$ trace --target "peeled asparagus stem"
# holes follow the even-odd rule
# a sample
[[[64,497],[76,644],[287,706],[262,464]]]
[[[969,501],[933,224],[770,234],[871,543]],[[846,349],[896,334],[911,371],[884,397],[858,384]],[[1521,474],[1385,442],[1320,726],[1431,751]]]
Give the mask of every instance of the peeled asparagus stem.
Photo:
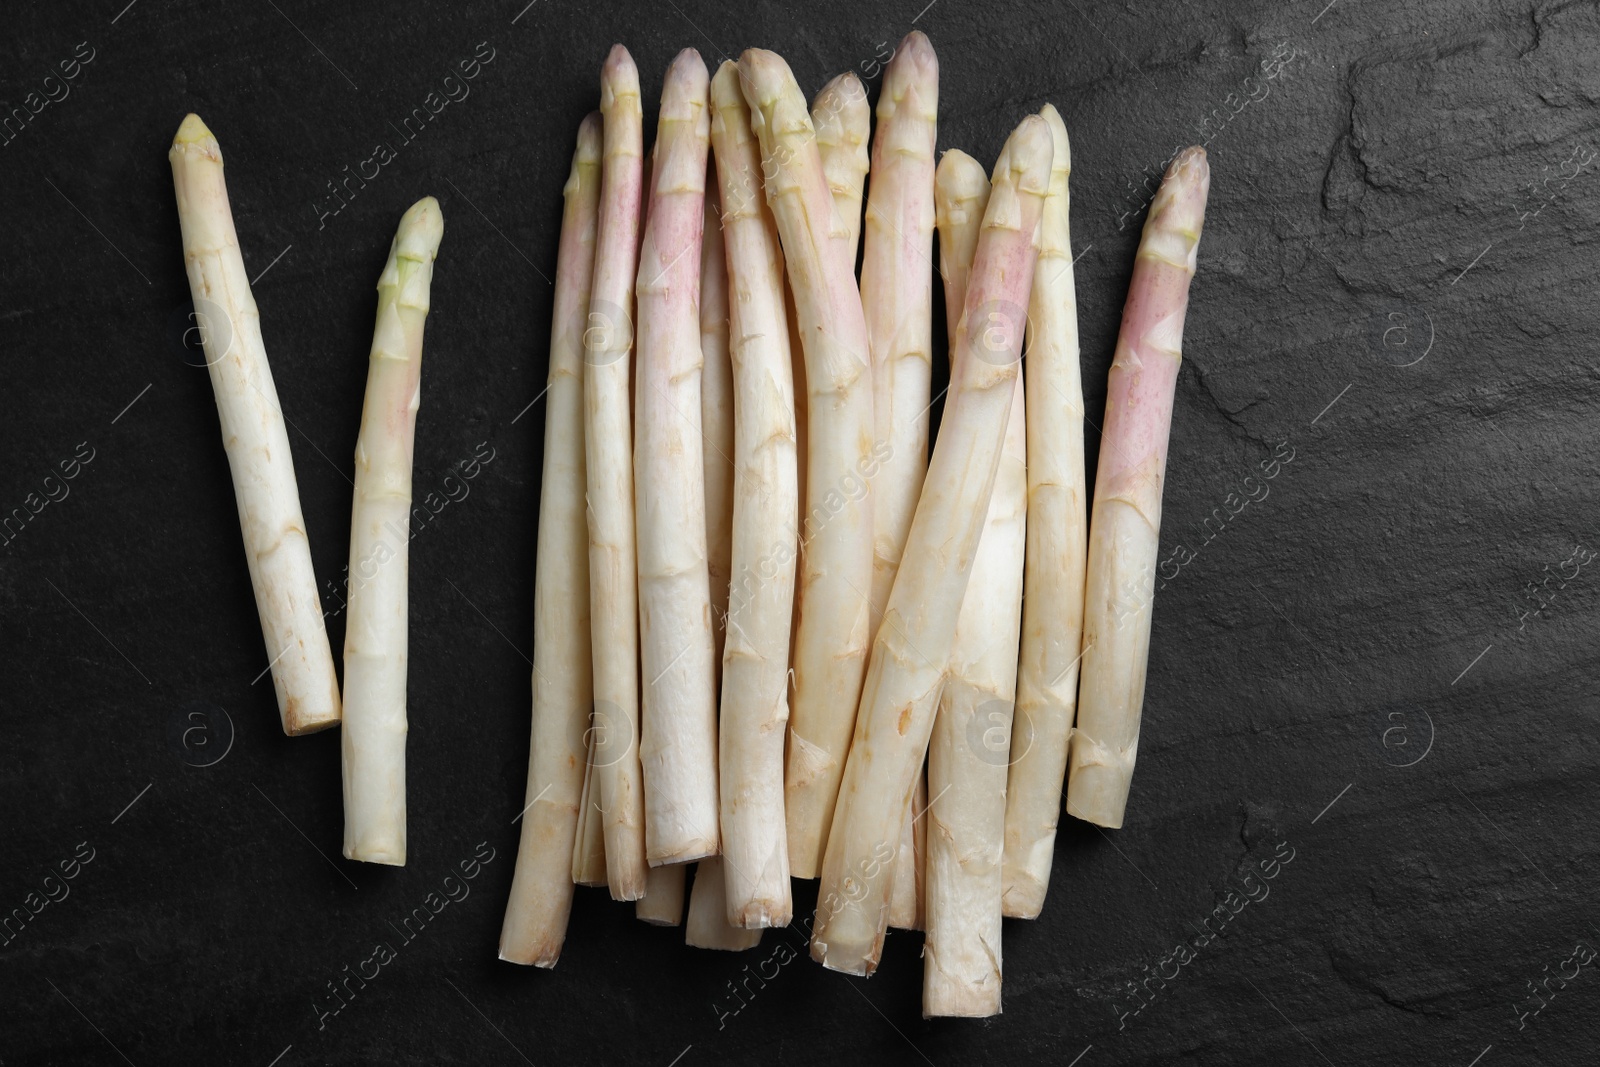
[[[667,926],[677,926],[683,921],[684,907],[686,863],[650,867],[648,874],[646,894],[636,901],[636,918],[652,925]]]
[[[646,870],[642,775],[638,747],[638,630],[630,393],[633,331],[631,311],[638,253],[638,230],[641,199],[642,120],[637,70],[626,48],[616,45],[601,70],[603,154],[600,211],[597,227],[595,270],[584,340],[585,441],[592,652],[594,669],[593,774],[598,786],[597,816],[602,822],[608,883],[614,900],[635,900],[646,892]]]
[[[587,761],[585,765],[580,809],[572,857],[571,876],[574,883],[581,886],[607,886],[603,828],[603,815],[599,807],[599,777],[593,765],[594,729],[586,729],[587,741],[586,745]]]
[[[877,966],[887,921],[891,857],[932,730],[934,712],[955,635],[958,614],[986,516],[1012,406],[1036,248],[1038,218],[1048,186],[1052,144],[1047,123],[1031,115],[1012,134],[998,161],[958,334],[954,397],[935,448],[893,590],[876,638],[836,814],[828,842],[811,955],[831,969],[867,975]]]
[[[180,125],[169,153],[190,288],[203,339],[239,513],[246,558],[285,734],[294,736],[332,727],[341,719],[340,695],[299,500],[288,435],[261,336],[259,313],[252,296],[229,205],[220,150],[214,136],[197,115],[189,114]]]
[[[784,734],[789,715],[787,671],[797,558],[798,478],[791,354],[784,302],[783,260],[776,225],[762,197],[760,159],[736,65],[725,61],[712,82],[712,138],[721,190],[723,238],[726,247],[735,414],[732,574],[723,669],[719,744],[725,921],[737,927],[787,926],[792,914],[783,789]],[[697,887],[712,868],[702,865],[695,881]]]
[[[535,579],[534,655],[529,768],[515,872],[500,937],[499,957],[512,962],[553,968],[559,958],[573,898],[573,855],[585,802],[587,747],[585,738],[593,695],[583,445],[582,347],[592,279],[599,196],[602,137],[598,112],[583,119],[566,187],[552,316]]]
[[[721,663],[727,620],[732,544],[734,424],[733,372],[729,354],[728,282],[715,168],[710,167],[707,174],[701,259],[699,317],[703,363],[701,401],[707,554],[713,624],[714,664]]]
[[[1136,757],[1151,628],[1164,473],[1189,286],[1194,274],[1209,185],[1209,171],[1204,149],[1191,146],[1173,160],[1154,199],[1142,233],[1107,388],[1107,402],[1089,536],[1082,669],[1076,729],[1072,741],[1067,803],[1068,814],[1108,828],[1121,827]]]
[[[1082,387],[1069,221],[1070,148],[1064,123],[1048,103],[1040,112],[1051,127],[1055,148],[1050,190],[1042,216],[1040,250],[1030,303],[1031,333],[1025,359],[1029,496],[1022,629],[1007,797],[1003,875],[1003,911],[1007,917],[1036,918],[1041,910],[1049,884],[1071,733],[1076,712],[1079,656],[1082,645],[1087,529]]]
[[[925,773],[918,773],[911,801],[902,824],[902,831],[893,865],[889,918],[889,927],[897,929],[924,930],[925,879],[928,818],[927,780]]]
[[[723,857],[707,857],[698,862],[690,895],[688,918],[685,925],[685,941],[688,946],[706,949],[737,951],[751,948],[760,943],[762,935],[761,928],[747,929],[730,924],[726,901]]]
[[[1023,381],[1017,377],[999,469],[957,625],[949,670],[928,750],[929,790],[934,795],[929,818],[923,1011],[925,1016],[989,1016],[1001,1011],[1001,865],[1007,777],[1022,604],[1028,476]],[[970,186],[960,199],[982,199],[986,183],[981,168],[971,158],[952,151],[940,162],[941,169],[967,170],[947,184]],[[947,260],[974,242],[958,238],[940,243]],[[941,204],[940,219],[956,229],[959,209]],[[947,282],[947,305],[962,306],[964,293]]]
[[[834,77],[814,98],[811,113],[817,145],[839,225],[833,231],[835,238],[844,241],[850,269],[853,274],[862,226],[863,190],[869,167],[868,140],[871,116],[864,87],[852,71]]]
[[[343,854],[349,859],[403,866],[407,855],[405,777],[408,586],[412,461],[416,411],[419,405],[422,346],[433,268],[444,225],[437,200],[426,196],[403,215],[378,284],[378,307],[356,457],[349,570],[348,618],[344,651],[345,670],[344,713],[341,746],[345,819]]]
[[[872,565],[872,509],[868,481],[874,472],[871,381],[865,321],[847,249],[830,234],[834,212],[809,114],[788,66],[773,52],[751,49],[740,58],[740,81],[762,149],[766,195],[780,233],[804,345],[809,423],[806,471],[808,512],[804,517],[799,631],[794,650],[795,692],[791,713],[785,784],[787,837],[792,875],[816,877],[847,753],[866,662]]]
[[[640,752],[644,774],[647,857],[651,865],[682,862],[716,854],[718,848],[715,659],[707,553],[705,480],[701,418],[702,357],[698,305],[709,125],[708,74],[698,52],[685,48],[669,68],[663,89],[654,160],[654,175],[638,273],[638,374],[634,460],[637,518],[641,667],[644,680]]]

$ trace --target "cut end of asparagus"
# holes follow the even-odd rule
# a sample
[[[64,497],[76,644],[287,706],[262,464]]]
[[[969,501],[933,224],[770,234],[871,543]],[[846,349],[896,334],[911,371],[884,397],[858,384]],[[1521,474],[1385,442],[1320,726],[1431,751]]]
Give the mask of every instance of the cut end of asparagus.
[[[335,701],[331,707],[324,707],[319,714],[315,712],[308,713],[296,699],[291,698],[284,710],[283,721],[286,735],[293,737],[303,736],[319,732],[340,724],[341,718],[339,702]]]
[[[200,117],[194,113],[189,113],[181,123],[174,138],[172,148],[174,152],[181,151],[195,152],[221,163],[220,149],[215,137]]]
[[[1135,759],[1135,752],[1119,752],[1091,739],[1081,731],[1076,731],[1072,740],[1066,810],[1069,815],[1102,827],[1116,829],[1122,827]]]

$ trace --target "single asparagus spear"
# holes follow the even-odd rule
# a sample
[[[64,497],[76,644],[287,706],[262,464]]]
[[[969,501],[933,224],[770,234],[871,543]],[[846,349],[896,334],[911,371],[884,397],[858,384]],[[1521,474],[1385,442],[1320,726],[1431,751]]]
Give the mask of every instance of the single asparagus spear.
[[[791,713],[785,784],[787,838],[792,875],[816,877],[848,747],[866,662],[872,563],[872,508],[868,481],[874,468],[871,384],[865,321],[846,247],[830,233],[834,212],[809,114],[788,65],[773,52],[751,49],[740,57],[740,81],[762,149],[764,188],[780,234],[804,345],[809,420],[806,496],[809,510],[802,520],[803,553],[799,631],[794,652],[795,692]]]
[[[709,128],[708,75],[698,52],[685,48],[671,64],[664,83],[654,159],[654,175],[638,274],[638,381],[635,468],[643,699],[641,749],[644,776],[647,858],[652,865],[698,859],[718,851],[715,658],[707,558],[706,497],[701,419],[702,363],[698,302]]]
[[[736,951],[752,948],[761,941],[761,929],[748,929],[731,925],[726,902],[723,857],[707,857],[698,862],[690,895],[688,918],[685,927],[685,941],[688,946],[706,949]]]
[[[866,214],[861,290],[871,349],[876,441],[888,444],[889,456],[874,479],[874,564],[871,629],[875,633],[890,592],[926,470],[931,371],[931,253],[934,224],[934,187],[938,76],[938,62],[929,40],[919,31],[912,31],[900,44],[884,73],[878,108],[878,126],[872,149],[872,182]],[[926,821],[907,817],[895,861],[890,926],[921,929],[923,872],[920,861]]]
[[[650,867],[648,873],[646,894],[636,901],[636,917],[640,920],[657,926],[677,926],[683,921],[684,908],[686,864],[672,864]]]
[[[1087,524],[1082,395],[1077,319],[1069,223],[1070,148],[1064,123],[1052,105],[1040,111],[1051,127],[1055,148],[1050,190],[1041,220],[1041,245],[1030,304],[1030,334],[1025,364],[1029,495],[1022,628],[1007,796],[1003,875],[1003,911],[1007,917],[1037,918],[1048,889],[1071,733],[1076,711],[1087,549]]]
[[[356,448],[345,659],[344,713],[341,747],[345,815],[344,856],[349,859],[403,866],[406,858],[405,769],[409,535],[414,428],[419,402],[423,332],[429,305],[433,264],[444,225],[437,200],[426,196],[403,215],[377,286],[379,299],[361,427]]]
[[[792,915],[783,790],[784,735],[789,713],[787,668],[793,611],[798,509],[794,400],[781,249],[776,224],[762,197],[760,159],[736,65],[725,61],[712,82],[712,142],[720,181],[728,276],[735,421],[732,581],[724,655],[719,743],[725,922],[738,927],[786,926]],[[715,869],[702,865],[695,885]]]
[[[585,455],[588,512],[590,605],[595,698],[593,772],[598,784],[597,813],[602,822],[608,883],[613,899],[634,900],[646,893],[646,868],[642,775],[638,745],[638,623],[630,394],[633,337],[632,304],[637,261],[642,178],[642,118],[637,70],[626,48],[614,45],[601,71],[603,153],[600,210],[597,226],[595,270],[584,340]]]
[[[1038,219],[1048,185],[1052,145],[1048,125],[1035,114],[1018,125],[1000,155],[969,282],[957,346],[955,396],[936,446],[882,625],[877,634],[835,819],[829,836],[811,955],[831,969],[866,975],[877,966],[887,922],[891,870],[877,856],[892,852],[926,751],[958,616],[995,481],[1014,392],[1035,257]]]
[[[180,125],[169,153],[186,265],[196,316],[202,316],[203,340],[236,497],[246,557],[284,731],[293,737],[336,725],[341,718],[340,695],[301,511],[287,432],[261,335],[258,310],[251,292],[231,213],[217,140],[197,115],[189,114]]]
[[[853,274],[862,224],[863,190],[869,167],[868,139],[872,117],[864,87],[854,72],[846,72],[830,80],[812,101],[812,119],[825,177],[833,200],[838,224],[833,230],[834,237],[845,243],[850,268]]]
[[[1017,377],[999,469],[957,625],[950,666],[928,750],[929,788],[936,798],[930,807],[924,961],[924,1016],[989,1016],[1001,1009],[1001,863],[1009,747],[1020,629],[1027,498],[1027,458],[1023,382]],[[987,182],[980,166],[966,155],[950,151],[940,162],[941,171],[956,172],[940,184],[941,192],[956,187],[952,203],[939,205],[947,306],[963,306],[966,271],[949,269],[950,259],[973,249],[978,219],[963,207],[987,199]]]
[[[1137,750],[1151,627],[1164,473],[1189,286],[1194,274],[1209,185],[1209,168],[1203,147],[1187,148],[1172,161],[1150,207],[1136,258],[1107,390],[1107,404],[1089,535],[1082,661],[1077,726],[1072,739],[1067,813],[1109,828],[1121,827]]]
[[[602,139],[600,115],[592,112],[580,125],[570,173],[563,192],[565,205],[558,251],[550,344],[535,580],[534,658],[529,769],[516,867],[498,948],[501,960],[552,968],[560,957],[573,895],[572,859],[585,802],[587,755],[586,733],[593,695],[583,446],[582,343],[592,281],[599,194]]]
[[[720,665],[725,640],[731,567],[734,478],[734,385],[729,350],[728,282],[715,168],[709,165],[706,180],[704,230],[701,255],[699,316],[703,362],[701,398],[707,551],[713,621],[714,664]]]

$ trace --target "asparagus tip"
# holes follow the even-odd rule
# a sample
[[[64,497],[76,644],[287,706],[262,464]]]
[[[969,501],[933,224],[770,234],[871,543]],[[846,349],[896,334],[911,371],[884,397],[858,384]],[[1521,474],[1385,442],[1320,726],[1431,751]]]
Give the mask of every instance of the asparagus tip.
[[[600,112],[594,111],[585,116],[580,124],[577,136],[577,152],[581,162],[597,163],[601,160],[602,152],[603,120]]]
[[[396,253],[402,258],[421,260],[430,260],[435,257],[439,243],[442,238],[443,220],[439,202],[432,196],[426,196],[411,206],[403,216],[398,228]]]
[[[172,147],[173,154],[182,151],[192,151],[202,156],[221,163],[220,148],[213,134],[198,115],[191,112],[185,118],[176,132]]]
[[[705,107],[709,82],[709,75],[705,64],[698,51],[692,48],[685,48],[675,58],[669,67],[664,81],[659,111],[662,119],[688,120]]]
[[[1009,157],[1009,167],[1016,177],[1019,189],[1041,195],[1047,193],[1054,143],[1048,123],[1040,115],[1030,115],[1025,117],[1012,134],[1004,151]]]
[[[1198,236],[1203,223],[1209,188],[1209,167],[1206,152],[1202,146],[1191,146],[1178,154],[1170,163],[1150,210],[1150,221],[1162,216],[1161,225]]]
[[[1047,102],[1041,109],[1039,113],[1050,126],[1054,144],[1054,157],[1052,167],[1053,172],[1070,174],[1071,165],[1070,152],[1070,142],[1064,122],[1056,108]]]
[[[638,70],[627,48],[620,43],[614,45],[608,54],[601,70],[602,108],[614,98],[628,95],[639,96]]]
[[[937,79],[939,70],[937,56],[929,38],[919,30],[913,30],[904,37],[886,68],[886,80],[903,70],[920,79]]]

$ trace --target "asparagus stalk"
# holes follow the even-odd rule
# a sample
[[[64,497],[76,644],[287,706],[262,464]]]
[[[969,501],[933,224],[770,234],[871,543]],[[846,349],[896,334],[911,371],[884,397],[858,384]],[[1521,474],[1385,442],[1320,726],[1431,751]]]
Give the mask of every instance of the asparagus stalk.
[[[803,553],[799,629],[794,653],[795,693],[791,712],[785,785],[787,838],[792,875],[816,877],[847,753],[866,661],[872,564],[872,504],[867,480],[873,469],[871,384],[865,321],[847,249],[829,233],[835,214],[808,111],[787,64],[773,52],[751,49],[740,60],[741,84],[762,149],[764,186],[781,238],[803,341],[808,399],[807,513],[802,524]]]
[[[1041,223],[1041,245],[1030,304],[1031,333],[1025,362],[1029,499],[1021,642],[1008,783],[1003,870],[1003,912],[1008,917],[1037,918],[1048,889],[1071,733],[1076,712],[1079,656],[1082,639],[1087,532],[1082,390],[1069,220],[1070,148],[1065,127],[1055,108],[1048,104],[1040,111],[1051,127],[1055,148],[1050,188]]]
[[[650,924],[661,926],[677,926],[682,922],[684,910],[686,864],[669,864],[649,867],[646,893],[635,903],[637,919]]]
[[[585,454],[588,515],[591,630],[595,703],[593,773],[598,783],[597,813],[602,823],[607,879],[613,899],[635,900],[647,890],[642,776],[638,746],[638,630],[630,393],[633,334],[631,308],[638,253],[638,232],[642,179],[642,119],[637,70],[626,48],[614,45],[601,71],[603,149],[600,210],[597,226],[595,270],[584,340]]]
[[[345,658],[344,714],[341,747],[345,820],[343,855],[348,859],[403,866],[406,858],[405,769],[409,535],[414,428],[419,401],[423,332],[429,304],[433,264],[444,225],[437,200],[426,196],[403,215],[377,286],[379,299],[361,427],[356,448]]]
[[[287,432],[261,335],[258,309],[251,293],[231,213],[218,142],[197,114],[190,114],[182,121],[169,152],[187,272],[196,313],[207,316],[203,339],[238,508],[246,557],[284,731],[293,737],[334,726],[341,718],[340,695],[302,515]]]
[[[1198,146],[1185,149],[1172,161],[1155,196],[1142,233],[1107,388],[1107,403],[1089,536],[1082,659],[1077,726],[1072,740],[1067,802],[1068,813],[1107,828],[1121,827],[1136,756],[1151,627],[1164,473],[1189,286],[1194,274],[1209,184],[1206,152]]]
[[[640,257],[638,280],[638,382],[635,462],[641,658],[644,679],[641,748],[644,775],[647,858],[651,864],[679,863],[715,854],[718,849],[715,658],[707,558],[706,497],[701,418],[702,355],[697,311],[709,132],[708,75],[698,52],[685,48],[669,68],[663,88],[650,203]]]
[[[599,778],[593,763],[595,732],[591,726],[586,732],[586,759],[580,796],[581,802],[572,858],[572,880],[578,886],[604,886],[608,884],[605,860],[603,828],[603,814],[599,807]],[[585,716],[586,723],[592,721],[591,717]]]
[[[593,112],[580,123],[570,174],[563,191],[565,202],[558,254],[551,330],[535,579],[534,657],[529,768],[516,866],[498,948],[501,960],[552,968],[560,957],[573,895],[572,859],[584,810],[587,762],[586,731],[593,696],[583,450],[582,343],[592,281],[599,194],[602,139],[600,115]]]
[[[1009,746],[1020,631],[1028,478],[1023,381],[1016,379],[999,469],[957,625],[949,669],[928,751],[929,789],[936,796],[930,807],[924,961],[924,1016],[989,1016],[1001,1010],[1001,865]],[[939,189],[957,188],[953,204],[940,203],[941,226],[973,232],[940,241],[945,262],[973,247],[976,227],[963,218],[962,204],[984,200],[987,190],[982,168],[971,158],[952,151],[939,164],[954,173]],[[947,306],[963,306],[965,271],[946,268]]]
[[[878,107],[878,126],[872,149],[872,183],[866,215],[861,291],[871,349],[876,441],[888,445],[888,456],[874,479],[874,566],[870,628],[875,633],[890,592],[926,470],[931,371],[931,260],[938,81],[938,62],[929,40],[919,31],[912,31],[902,42],[885,70]],[[921,855],[926,821],[906,818],[894,868],[890,924],[896,928],[921,929],[923,874]]]
[[[847,258],[853,274],[861,231],[863,190],[869,167],[868,140],[871,116],[864,87],[854,72],[846,72],[830,80],[813,100],[811,115],[825,177],[835,208],[837,224],[832,231],[835,238],[843,241],[847,249]]]
[[[879,856],[890,857],[927,748],[937,699],[954,640],[957,618],[986,515],[1012,403],[1035,256],[1038,219],[1048,184],[1052,145],[1048,125],[1036,115],[1023,119],[1000,154],[974,262],[957,343],[955,396],[933,454],[901,564],[874,647],[834,823],[829,836],[811,955],[831,969],[866,975],[877,966],[887,922],[890,870]]]
[[[784,733],[789,714],[787,666],[793,613],[798,507],[794,399],[781,248],[773,215],[762,200],[760,159],[736,65],[725,61],[713,79],[711,139],[720,180],[728,279],[735,418],[732,582],[724,653],[719,747],[722,847],[727,863],[698,869],[696,887],[719,865],[725,878],[723,924],[753,928],[787,925],[792,915],[783,790]]]
[[[726,900],[723,856],[699,860],[690,894],[688,917],[685,928],[685,941],[689,946],[707,949],[737,951],[755,947],[760,941],[762,934],[760,928],[748,929],[730,924]]]
[[[860,286],[871,354],[876,441],[887,442],[890,452],[874,480],[874,558],[872,627],[875,631],[890,592],[926,472],[929,430],[932,324],[931,254],[935,218],[934,196],[938,63],[929,40],[915,30],[906,37],[885,70],[878,108],[878,127],[872,153],[872,186],[866,216],[866,234]]]
[[[703,363],[701,397],[707,552],[713,622],[714,664],[720,665],[725,641],[731,569],[734,474],[734,385],[729,350],[728,282],[715,168],[711,166],[707,171],[704,222],[700,268],[700,296],[699,317]]]

